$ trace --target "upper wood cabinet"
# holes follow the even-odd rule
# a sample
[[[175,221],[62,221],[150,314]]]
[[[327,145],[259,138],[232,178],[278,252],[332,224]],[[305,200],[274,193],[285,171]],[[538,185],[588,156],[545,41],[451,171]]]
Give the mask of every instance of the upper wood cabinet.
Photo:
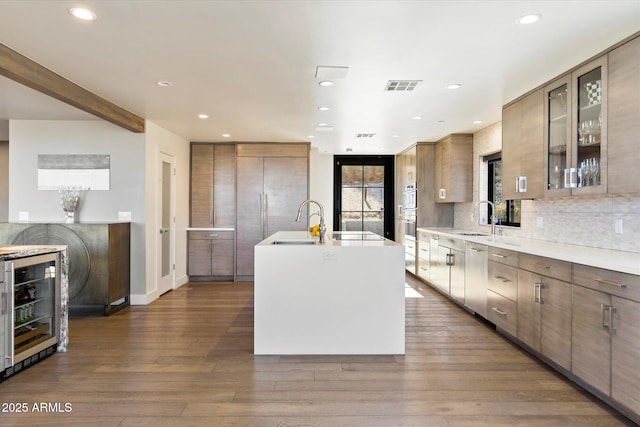
[[[640,192],[640,178],[635,174],[640,160],[640,36],[617,48],[608,54],[608,68],[607,139],[608,177],[607,184],[609,193],[635,193]]]
[[[541,198],[544,193],[544,182],[542,173],[543,167],[543,90],[539,89],[504,108],[502,128],[503,198],[508,200]]]
[[[191,148],[191,190],[190,194],[191,212],[190,223],[192,227],[210,228],[219,227],[235,227],[235,181],[236,169],[235,146],[231,144],[208,144],[192,143]]]
[[[473,136],[470,134],[452,134],[437,142],[435,149],[435,164],[436,202],[441,203],[464,202],[472,201],[473,149]]]
[[[605,193],[607,189],[607,171],[608,167],[607,148],[607,120],[608,76],[607,55],[604,55],[546,86],[544,90],[545,96],[544,111],[545,151],[546,197]]]

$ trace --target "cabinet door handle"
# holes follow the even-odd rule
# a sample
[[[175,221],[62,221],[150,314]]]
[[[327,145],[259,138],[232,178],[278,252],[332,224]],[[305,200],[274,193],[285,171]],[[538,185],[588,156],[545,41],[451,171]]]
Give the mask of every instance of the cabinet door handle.
[[[504,311],[496,307],[492,307],[492,311],[493,311],[504,317],[507,317],[507,312]]]
[[[601,323],[603,328],[608,330],[611,332],[610,326],[611,316],[611,308],[613,307],[603,304],[601,304]],[[605,312],[609,312],[609,316],[605,316]],[[609,321],[609,323],[607,323],[607,318]]]
[[[616,310],[617,309],[613,306],[610,306],[609,309],[609,328],[610,334],[614,334],[616,330],[613,324],[613,316]]]
[[[483,251],[476,248],[470,247],[469,249],[473,252],[478,253],[478,252],[482,252]]]
[[[605,279],[600,279],[596,278],[598,279],[593,279],[597,282],[604,284],[621,288],[626,288],[627,286],[628,285],[624,284],[607,280]]]
[[[492,256],[503,259],[507,258],[507,256],[500,254],[495,253],[493,254],[492,255]]]
[[[544,302],[541,296],[541,289],[545,287],[543,283],[535,283],[534,286],[534,303],[544,304]]]
[[[504,283],[506,283],[512,281],[502,276],[494,276],[494,278],[499,280],[503,282]]]

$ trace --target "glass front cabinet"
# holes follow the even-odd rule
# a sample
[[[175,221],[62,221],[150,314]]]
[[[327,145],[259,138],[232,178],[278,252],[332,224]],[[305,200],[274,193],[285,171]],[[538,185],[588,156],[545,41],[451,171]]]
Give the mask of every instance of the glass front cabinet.
[[[606,133],[607,55],[600,58],[561,78],[548,85],[545,89],[545,157],[546,187],[545,196],[554,197],[572,195],[606,193],[607,162]]]

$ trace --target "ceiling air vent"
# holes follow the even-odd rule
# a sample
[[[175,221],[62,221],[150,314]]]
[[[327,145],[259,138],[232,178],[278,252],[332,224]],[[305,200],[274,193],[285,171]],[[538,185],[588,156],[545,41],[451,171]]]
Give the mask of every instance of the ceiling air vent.
[[[422,80],[389,80],[385,88],[385,91],[413,91],[416,87]]]
[[[356,136],[356,138],[373,138],[375,135],[375,133],[357,133]]]

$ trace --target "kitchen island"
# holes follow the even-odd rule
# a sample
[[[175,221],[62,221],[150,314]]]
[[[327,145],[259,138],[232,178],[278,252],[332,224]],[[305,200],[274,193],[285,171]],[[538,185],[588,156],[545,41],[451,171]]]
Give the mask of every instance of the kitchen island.
[[[277,232],[255,246],[254,351],[257,355],[293,354],[404,354],[405,335],[404,274],[404,249],[401,245],[369,232],[349,232],[329,234],[323,244],[303,231]]]

